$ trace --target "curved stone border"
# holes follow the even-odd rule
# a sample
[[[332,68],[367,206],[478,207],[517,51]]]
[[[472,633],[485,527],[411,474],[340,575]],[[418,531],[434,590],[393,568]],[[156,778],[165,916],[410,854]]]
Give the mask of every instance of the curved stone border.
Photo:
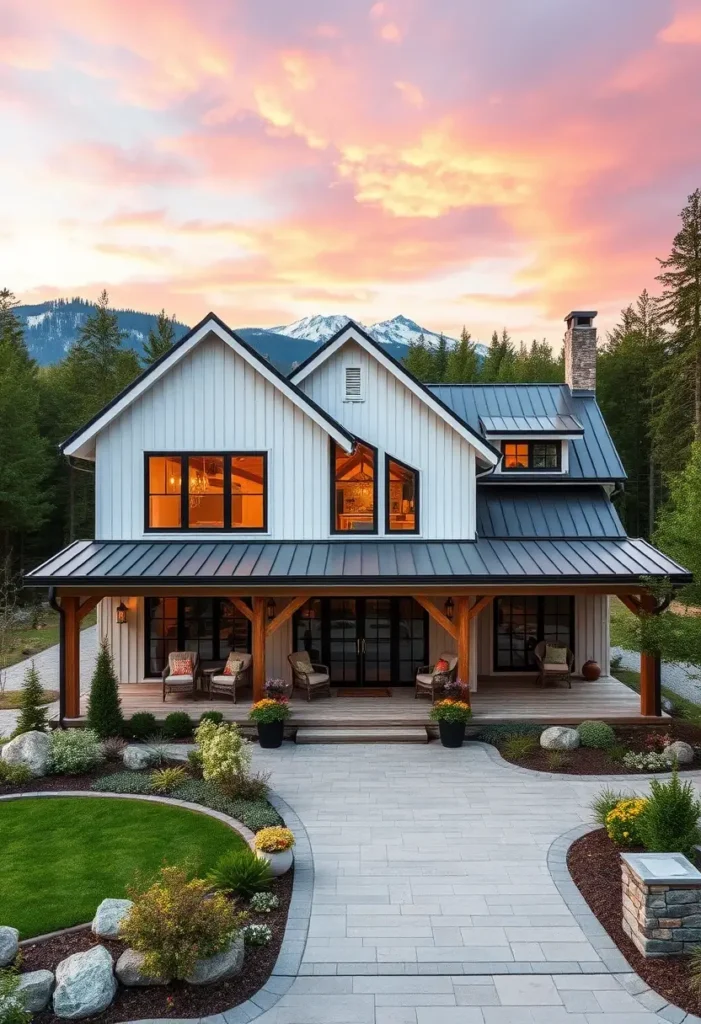
[[[289,805],[276,794],[269,793],[269,801],[295,835],[295,849],[293,887],[282,944],[271,975],[261,989],[251,998],[227,1011],[200,1018],[190,1018],[204,1024],[248,1024],[276,1004],[289,989],[298,975],[307,938],[311,914],[314,883],[314,863],[310,841],[304,825]],[[34,793],[8,794],[0,796],[0,800],[30,798],[72,796],[100,798],[134,799],[162,803],[205,814],[221,821],[242,834],[251,847],[255,837],[253,832],[235,819],[206,807],[170,798],[136,794],[112,794],[87,791],[50,791]],[[174,1024],[171,1019],[153,1020],[148,1019],[125,1024]]]
[[[698,1024],[700,1018],[672,1004],[652,989],[647,984],[633,969],[595,916],[570,875],[567,865],[567,854],[573,843],[600,826],[590,823],[572,828],[553,841],[547,853],[548,870],[561,896],[583,932],[602,960],[602,972],[614,975],[623,988],[640,1003],[644,1011],[656,1013],[660,1020],[672,1024]]]

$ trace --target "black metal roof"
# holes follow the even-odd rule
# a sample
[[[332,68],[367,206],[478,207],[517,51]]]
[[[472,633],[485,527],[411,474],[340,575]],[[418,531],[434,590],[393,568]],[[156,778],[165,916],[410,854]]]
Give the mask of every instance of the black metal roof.
[[[566,583],[631,583],[645,576],[669,577],[677,583],[688,583],[692,577],[682,567],[641,539],[559,539],[505,540],[484,538],[472,542],[371,539],[346,541],[201,541],[193,540],[77,541],[24,577],[27,586],[132,586],[279,585],[398,585]]]
[[[535,488],[516,484],[511,486],[480,485],[477,490],[477,531],[480,538],[505,539],[547,538],[552,539],[620,539],[627,536],[615,508],[601,485],[564,486],[560,484]]]
[[[510,435],[529,435],[548,434],[571,435],[582,436],[584,428],[582,424],[575,416],[567,414],[559,414],[547,415],[540,414],[536,415],[518,415],[480,416],[480,427],[485,434]]]

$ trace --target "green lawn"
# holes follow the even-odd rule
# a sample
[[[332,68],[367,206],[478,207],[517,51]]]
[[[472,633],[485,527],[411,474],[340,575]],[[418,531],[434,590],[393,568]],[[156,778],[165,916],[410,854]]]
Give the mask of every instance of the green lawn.
[[[701,707],[695,703],[662,686],[662,695],[672,701],[683,718],[697,725],[701,725]],[[638,694],[640,691],[640,674],[636,671],[619,668],[612,670],[612,675]]]
[[[39,628],[33,629],[28,626],[21,627],[12,631],[4,658],[4,667],[8,667],[59,643],[59,618],[58,613],[50,609],[42,609],[38,624]],[[80,629],[85,629],[96,624],[97,618],[97,613],[95,609],[81,620]]]
[[[103,898],[125,898],[125,887],[134,881],[138,872],[153,876],[164,863],[193,862],[199,875],[209,870],[221,854],[235,845],[244,845],[244,840],[221,822],[198,813],[166,805],[130,800],[69,797],[0,802],[0,903],[2,923],[19,928],[22,939],[91,920]]]

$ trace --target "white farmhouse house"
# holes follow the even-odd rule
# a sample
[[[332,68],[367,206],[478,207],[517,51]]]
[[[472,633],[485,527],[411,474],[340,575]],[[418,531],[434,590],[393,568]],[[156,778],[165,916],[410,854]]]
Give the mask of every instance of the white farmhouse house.
[[[641,699],[609,676],[609,599],[615,593],[635,611],[655,606],[645,586],[651,576],[687,582],[687,572],[644,541],[626,537],[612,500],[626,476],[595,400],[595,312],[569,313],[565,341],[566,384],[423,386],[352,321],[285,378],[212,313],[61,446],[66,455],[96,463],[95,539],[75,542],[28,575],[26,584],[49,588],[62,617],[62,717],[80,719],[79,623],[97,604],[100,633],[108,638],[127,707],[160,710],[214,698],[210,682],[234,651],[248,656],[232,666],[243,673],[229,695],[218,691],[216,707],[243,718],[237,684],[249,682],[257,699],[268,677],[292,678],[305,660],[330,677],[306,713],[317,707],[328,717],[351,704],[377,716],[379,704],[346,700],[344,691],[378,689],[413,716],[427,717],[428,703],[416,681],[445,656],[443,668],[469,685],[475,716],[561,720],[659,715],[659,673],[652,658],[643,657]],[[173,673],[170,654],[196,654],[197,678],[190,689],[163,685]],[[556,685],[547,688],[546,653],[557,647],[568,651]],[[594,661],[601,671],[599,681],[581,679],[582,665]]]

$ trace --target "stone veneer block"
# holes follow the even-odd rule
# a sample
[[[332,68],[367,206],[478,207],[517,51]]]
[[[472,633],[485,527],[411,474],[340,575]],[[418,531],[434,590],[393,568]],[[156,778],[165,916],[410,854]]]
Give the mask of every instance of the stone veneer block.
[[[701,911],[701,874],[683,855],[676,853],[652,853],[648,854],[621,854],[623,919],[621,928],[645,957],[665,957],[690,951],[701,939],[699,923]]]

